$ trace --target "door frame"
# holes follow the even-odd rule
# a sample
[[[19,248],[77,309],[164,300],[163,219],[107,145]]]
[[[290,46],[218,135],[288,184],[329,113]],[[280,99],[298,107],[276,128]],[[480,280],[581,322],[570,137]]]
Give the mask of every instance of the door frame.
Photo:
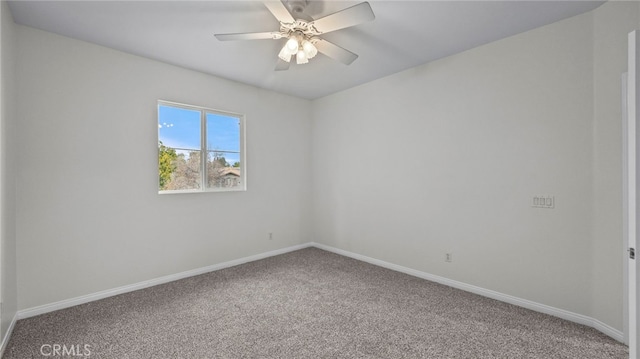
[[[623,183],[624,206],[623,213],[624,235],[625,239],[623,247],[625,290],[623,311],[624,315],[624,338],[629,347],[629,358],[638,359],[638,326],[640,309],[638,305],[638,283],[640,266],[637,266],[637,261],[629,258],[628,248],[637,248],[637,238],[639,231],[638,215],[640,211],[637,195],[640,191],[640,177],[638,173],[640,156],[638,124],[640,123],[640,89],[637,88],[640,84],[640,36],[637,30],[628,34],[628,71],[626,79],[626,92],[623,88],[623,94],[627,93],[622,100],[626,108],[626,115],[623,124]]]

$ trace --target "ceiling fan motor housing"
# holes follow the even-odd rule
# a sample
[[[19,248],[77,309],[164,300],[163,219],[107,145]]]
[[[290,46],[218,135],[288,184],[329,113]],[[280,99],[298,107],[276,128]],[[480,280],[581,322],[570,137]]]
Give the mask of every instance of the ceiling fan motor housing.
[[[292,23],[285,23],[281,22],[281,26],[280,31],[281,35],[288,38],[294,35],[300,36],[308,40],[313,40],[315,36],[322,34],[313,26],[313,23],[310,23],[303,20],[297,20]]]
[[[299,14],[303,13],[306,8],[308,4],[308,0],[288,0],[287,3],[290,9],[293,14]]]

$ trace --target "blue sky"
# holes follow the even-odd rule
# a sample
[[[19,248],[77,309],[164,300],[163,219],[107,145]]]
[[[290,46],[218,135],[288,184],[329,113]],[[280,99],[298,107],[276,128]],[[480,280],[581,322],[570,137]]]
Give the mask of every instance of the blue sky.
[[[201,136],[200,125],[200,111],[174,107],[164,105],[160,105],[158,111],[158,139],[166,146],[174,148],[182,148],[198,150],[201,148],[200,140]],[[239,118],[212,113],[206,113],[207,129],[207,147],[209,150],[230,151],[239,152],[240,146],[240,133]],[[232,164],[240,159],[238,154],[225,153],[224,156],[228,162]]]

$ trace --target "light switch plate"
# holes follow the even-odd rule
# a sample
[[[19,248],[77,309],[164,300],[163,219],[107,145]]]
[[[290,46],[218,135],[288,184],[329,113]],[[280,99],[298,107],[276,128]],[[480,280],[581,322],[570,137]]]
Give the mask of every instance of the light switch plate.
[[[555,207],[555,196],[549,195],[536,195],[532,197],[532,204],[531,206],[535,208],[539,208],[554,209]]]

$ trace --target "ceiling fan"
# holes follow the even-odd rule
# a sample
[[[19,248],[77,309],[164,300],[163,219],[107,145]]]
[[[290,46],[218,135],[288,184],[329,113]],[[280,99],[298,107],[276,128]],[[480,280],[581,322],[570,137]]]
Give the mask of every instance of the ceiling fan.
[[[274,1],[262,1],[266,7],[280,23],[279,31],[252,33],[215,34],[216,38],[221,41],[239,40],[282,39],[287,39],[278,56],[277,71],[288,69],[293,56],[295,56],[297,64],[305,64],[319,52],[333,59],[348,65],[357,59],[358,55],[319,37],[323,34],[353,26],[373,20],[375,16],[368,2],[363,2],[345,9],[315,20],[303,12],[308,4],[308,0],[285,0],[287,5],[280,0]]]

